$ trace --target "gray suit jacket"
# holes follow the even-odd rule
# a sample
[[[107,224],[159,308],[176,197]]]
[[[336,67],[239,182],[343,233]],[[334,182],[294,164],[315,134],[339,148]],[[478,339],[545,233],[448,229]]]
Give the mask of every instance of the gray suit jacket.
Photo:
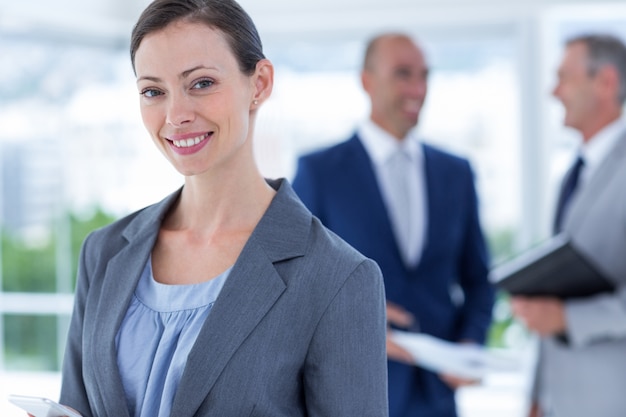
[[[278,191],[270,206],[250,237],[229,276],[191,351],[174,400],[171,415],[176,417],[199,416],[239,417],[244,416],[343,416],[388,416],[385,341],[385,298],[380,270],[374,262],[364,257],[320,224],[300,202],[287,182],[283,180],[272,184]],[[116,360],[115,337],[143,268],[153,247],[162,219],[178,196],[178,191],[161,202],[142,210],[93,233],[85,240],[81,253],[75,302],[63,367],[61,402],[78,410],[86,417],[128,417],[129,413]]]
[[[565,305],[567,324],[567,343],[551,338],[543,340],[541,346],[537,391],[540,401],[553,410],[556,417],[587,417],[591,416],[622,417],[626,415],[626,135],[624,132],[610,154],[585,185],[574,195],[564,221],[563,230],[570,235],[576,247],[598,266],[619,287],[615,293],[601,295],[567,301]]]

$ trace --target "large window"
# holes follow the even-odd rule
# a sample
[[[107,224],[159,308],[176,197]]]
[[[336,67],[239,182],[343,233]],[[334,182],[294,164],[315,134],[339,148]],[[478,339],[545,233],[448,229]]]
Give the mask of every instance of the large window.
[[[543,147],[546,157],[545,175],[547,179],[543,191],[549,196],[545,199],[548,207],[553,206],[557,193],[556,188],[565,171],[571,164],[581,139],[579,133],[571,129],[566,128],[562,125],[564,114],[563,107],[557,100],[549,98],[556,81],[556,73],[564,48],[566,40],[572,36],[590,33],[603,33],[617,36],[626,41],[626,5],[606,4],[593,7],[587,6],[557,6],[550,8],[542,15],[541,24],[542,37],[541,50],[541,86],[544,96],[541,105],[543,127],[542,136],[545,140]]]
[[[78,251],[82,240],[89,231],[164,194],[162,189],[173,189],[180,181],[159,158],[143,131],[137,109],[133,78],[125,49],[36,37],[31,38],[2,34],[0,41],[4,64],[0,70],[4,81],[0,87],[0,164],[1,219],[0,276],[0,343],[2,350],[0,369],[50,371],[58,371],[71,307]]]
[[[181,184],[181,178],[157,152],[141,125],[134,80],[126,48],[73,43],[66,40],[4,36],[0,37],[0,47],[9,61],[17,64],[2,68],[6,81],[0,89],[2,103],[0,145],[2,160],[2,296],[3,356],[0,365],[5,369],[58,370],[71,303],[78,249],[86,233],[95,227],[162,198]],[[421,39],[432,67],[429,95],[419,132],[427,141],[470,158],[476,173],[484,223],[496,258],[509,252],[511,241],[519,224],[519,161],[516,150],[519,140],[519,93],[513,35],[472,39]],[[298,154],[345,139],[368,113],[368,105],[357,76],[365,39],[355,36],[335,41],[310,38],[284,40],[274,39],[266,43],[266,53],[276,66],[276,84],[273,96],[261,111],[255,148],[261,168],[266,177],[292,177]]]
[[[426,141],[467,157],[471,160],[476,173],[481,203],[483,222],[488,231],[496,259],[510,253],[510,241],[519,226],[520,196],[519,192],[520,162],[519,154],[520,126],[519,84],[513,34],[507,37],[469,40],[442,40],[424,38],[423,42],[432,68],[428,97],[418,130]],[[348,39],[341,42],[278,42],[268,45],[268,56],[277,65],[276,87],[267,108],[262,109],[257,145],[260,156],[274,155],[274,159],[262,158],[263,168],[271,174],[292,177],[296,156],[304,152],[346,139],[368,114],[369,106],[361,87],[358,74],[363,45],[363,39]]]
[[[181,185],[182,179],[159,154],[141,125],[137,93],[126,46],[115,43],[80,42],[80,37],[20,36],[0,31],[1,66],[0,101],[0,371],[59,371],[71,307],[78,251],[86,233],[123,215],[158,200]],[[399,20],[424,45],[432,69],[426,106],[420,119],[419,134],[428,142],[469,158],[475,171],[483,224],[495,264],[547,234],[554,188],[576,144],[575,134],[561,128],[562,108],[549,96],[564,37],[584,29],[601,29],[624,35],[624,10],[613,6],[603,13],[601,8],[554,8],[541,15],[509,17],[508,23],[482,24],[476,15],[470,24],[452,20],[444,27],[420,29],[408,15]],[[358,74],[365,39],[377,31],[356,21],[336,35],[309,29],[286,36],[261,23],[267,56],[276,64],[275,92],[259,113],[255,149],[261,170],[266,176],[292,178],[299,154],[346,139],[368,114],[368,102],[360,86]],[[512,325],[506,299],[501,298],[497,307],[493,339],[499,346],[513,346],[526,336],[519,326]]]

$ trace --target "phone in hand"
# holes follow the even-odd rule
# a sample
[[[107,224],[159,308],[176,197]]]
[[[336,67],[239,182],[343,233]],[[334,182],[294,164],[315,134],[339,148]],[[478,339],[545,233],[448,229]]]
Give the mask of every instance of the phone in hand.
[[[71,409],[46,398],[33,396],[9,395],[8,400],[12,403],[16,405],[35,417],[82,417],[81,415]]]

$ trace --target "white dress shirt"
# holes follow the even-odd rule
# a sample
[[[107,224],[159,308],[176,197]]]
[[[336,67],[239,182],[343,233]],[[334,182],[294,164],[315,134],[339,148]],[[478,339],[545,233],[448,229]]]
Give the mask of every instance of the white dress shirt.
[[[358,130],[358,134],[373,163],[374,171],[395,232],[399,229],[408,227],[411,238],[407,247],[400,247],[405,263],[412,268],[419,262],[423,248],[425,244],[427,219],[427,198],[425,176],[423,148],[412,130],[401,142],[393,137],[370,120],[366,120]],[[404,151],[411,162],[411,168],[413,175],[407,175],[408,187],[408,199],[413,215],[408,225],[399,225],[393,215],[395,202],[391,191],[394,186],[392,178],[387,168],[387,162],[400,150]]]
[[[589,181],[589,179],[606,158],[613,148],[620,137],[622,132],[626,131],[626,117],[622,116],[602,129],[581,146],[579,153],[585,162],[585,168],[581,171],[580,185],[581,187]]]

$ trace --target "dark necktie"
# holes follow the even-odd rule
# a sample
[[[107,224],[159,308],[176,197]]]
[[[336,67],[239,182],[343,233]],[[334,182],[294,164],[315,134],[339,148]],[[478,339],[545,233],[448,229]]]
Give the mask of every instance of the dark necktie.
[[[580,174],[584,165],[584,159],[579,155],[573,166],[570,170],[563,184],[560,195],[558,200],[556,214],[554,224],[554,234],[561,232],[563,219],[571,198],[575,191],[579,181]]]

